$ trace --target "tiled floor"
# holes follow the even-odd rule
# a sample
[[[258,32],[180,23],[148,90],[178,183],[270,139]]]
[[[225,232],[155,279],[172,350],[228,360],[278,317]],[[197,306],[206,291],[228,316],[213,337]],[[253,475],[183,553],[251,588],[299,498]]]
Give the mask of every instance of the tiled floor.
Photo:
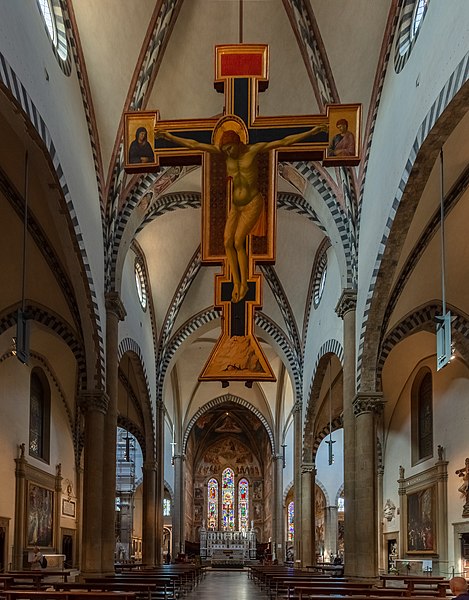
[[[268,600],[266,593],[250,579],[248,579],[248,571],[236,571],[208,570],[206,576],[194,590],[185,596],[184,600]]]

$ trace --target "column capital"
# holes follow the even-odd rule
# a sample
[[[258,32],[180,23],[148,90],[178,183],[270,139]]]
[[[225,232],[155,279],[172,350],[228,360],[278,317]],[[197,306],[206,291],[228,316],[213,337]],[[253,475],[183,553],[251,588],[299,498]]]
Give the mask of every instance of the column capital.
[[[383,393],[377,392],[371,392],[367,393],[360,393],[356,395],[353,401],[353,408],[355,417],[365,413],[373,412],[379,414],[382,412],[385,402],[383,398]]]
[[[154,460],[147,460],[143,463],[142,468],[144,472],[156,472],[157,468],[157,462]]]
[[[89,411],[96,411],[101,413],[106,414],[109,404],[109,398],[104,390],[92,390],[90,391],[84,391],[79,394],[78,402],[80,407],[85,413]]]
[[[186,458],[186,455],[183,453],[179,454],[174,454],[172,458],[175,462],[175,460],[180,460],[184,462]]]
[[[342,293],[335,310],[339,317],[343,319],[346,313],[356,309],[357,295],[356,290],[349,288],[347,288],[342,291]]]
[[[114,291],[105,293],[105,305],[106,311],[114,314],[120,320],[124,320],[127,314],[124,307],[124,306],[117,291]]]
[[[293,407],[293,413],[300,413],[302,409],[302,405],[301,401],[296,401]]]
[[[301,472],[302,474],[309,473],[313,474],[315,476],[317,473],[317,471],[314,463],[302,463],[301,468]]]

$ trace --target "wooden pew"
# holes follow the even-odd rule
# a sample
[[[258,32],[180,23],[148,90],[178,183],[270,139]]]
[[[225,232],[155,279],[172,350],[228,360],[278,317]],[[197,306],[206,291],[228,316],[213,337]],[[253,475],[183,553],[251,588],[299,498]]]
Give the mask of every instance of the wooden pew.
[[[141,582],[143,583],[130,583],[122,582],[118,583],[106,581],[96,583],[84,582],[54,582],[51,587],[58,591],[116,591],[135,592],[136,600],[152,600],[158,595],[162,598],[169,598],[169,596],[165,594],[158,594],[157,584]]]
[[[106,585],[145,584],[153,586],[152,597],[156,598],[177,599],[183,592],[181,579],[175,575],[169,575],[165,576],[159,575],[136,575],[134,572],[133,576],[125,574],[111,575],[104,577],[85,578],[85,583],[97,585],[97,584]]]
[[[30,589],[9,589],[1,591],[0,595],[7,600],[135,600],[135,592],[121,592],[101,592],[97,591],[93,592],[83,591],[58,591]]]

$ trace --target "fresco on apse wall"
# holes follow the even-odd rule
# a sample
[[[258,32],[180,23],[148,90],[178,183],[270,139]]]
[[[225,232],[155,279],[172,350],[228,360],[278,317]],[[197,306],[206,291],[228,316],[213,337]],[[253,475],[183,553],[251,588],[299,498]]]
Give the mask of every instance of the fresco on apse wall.
[[[198,465],[197,470],[197,475],[207,476],[212,475],[220,475],[224,468],[230,466],[234,471],[236,475],[244,475],[252,477],[258,477],[261,475],[258,461],[249,448],[231,435],[222,439],[208,448]]]

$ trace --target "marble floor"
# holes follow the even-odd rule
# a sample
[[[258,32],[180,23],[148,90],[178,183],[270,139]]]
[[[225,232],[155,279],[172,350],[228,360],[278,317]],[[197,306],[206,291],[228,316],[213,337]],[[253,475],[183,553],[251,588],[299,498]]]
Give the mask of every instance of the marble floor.
[[[212,571],[208,569],[206,576],[194,590],[184,596],[184,600],[267,600],[269,596],[263,591],[249,578],[247,570],[243,571],[217,570]]]

